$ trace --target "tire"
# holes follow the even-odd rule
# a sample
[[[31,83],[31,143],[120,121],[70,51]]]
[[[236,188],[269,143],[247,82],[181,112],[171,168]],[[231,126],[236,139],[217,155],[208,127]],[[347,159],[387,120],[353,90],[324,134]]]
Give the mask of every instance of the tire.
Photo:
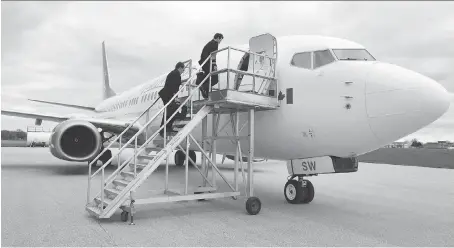
[[[195,162],[193,163],[197,163],[196,156],[196,155],[195,151],[191,150],[190,149],[189,154],[190,158]],[[191,166],[195,166],[194,165],[189,159],[189,163]]]
[[[178,166],[184,166],[186,161],[186,156],[183,151],[179,150],[175,153],[174,157],[175,163]],[[191,150],[190,149],[189,154],[190,158],[196,163],[196,155],[195,151]],[[194,166],[194,165],[189,159],[189,165]]]
[[[303,190],[300,183],[298,181],[294,180],[289,180],[285,185],[284,190],[284,194],[285,198],[289,203],[294,204],[300,203],[303,198]]]
[[[304,180],[306,183],[306,187],[302,188],[304,187],[300,188],[302,189],[302,194],[303,196],[301,200],[301,203],[306,204],[310,203],[314,199],[315,193],[314,187],[312,183],[308,180]]]
[[[99,159],[103,164],[108,161],[108,160],[112,158],[112,153],[110,149],[108,150],[102,155],[101,156]],[[110,166],[112,165],[112,161],[110,161],[110,162],[106,167]]]
[[[184,166],[185,160],[185,155],[182,150],[177,150],[174,156],[175,165],[178,166]]]
[[[123,211],[121,214],[121,221],[126,222],[128,221],[129,213],[130,212]]]
[[[259,213],[261,209],[261,201],[256,197],[250,197],[246,202],[246,208],[247,212],[251,215],[255,215]]]

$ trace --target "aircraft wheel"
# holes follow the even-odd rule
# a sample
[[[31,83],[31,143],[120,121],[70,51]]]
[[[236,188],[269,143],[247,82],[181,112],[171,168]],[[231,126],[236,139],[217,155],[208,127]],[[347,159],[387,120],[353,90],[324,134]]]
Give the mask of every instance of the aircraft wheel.
[[[179,150],[175,153],[174,159],[177,166],[184,166],[185,164],[186,156],[183,151]],[[195,162],[196,162],[196,155],[195,151],[191,150],[190,149],[189,154],[190,158]],[[189,164],[193,166],[193,162],[192,164],[190,160],[189,159]]]
[[[128,221],[129,213],[130,212],[124,211],[121,213],[121,221],[126,222]]]
[[[255,215],[259,213],[261,209],[261,201],[256,197],[249,197],[247,201],[246,202],[246,208],[247,212],[251,215]]]
[[[180,166],[184,166],[185,160],[185,155],[182,150],[177,150],[174,156],[175,165]]]
[[[189,154],[190,158],[195,162],[193,163],[197,163],[196,156],[196,155],[195,151],[191,150],[190,149]],[[189,163],[191,166],[195,166],[194,165],[189,159]]]
[[[303,197],[303,190],[300,183],[298,181],[294,180],[290,180],[285,184],[284,191],[285,198],[289,203],[294,204],[300,203]]]
[[[110,149],[108,150],[103,154],[101,156],[99,159],[103,164],[108,161],[108,160],[112,158],[112,153]],[[111,166],[112,164],[112,160],[111,162],[106,166]]]
[[[311,202],[314,199],[315,193],[314,187],[312,183],[308,180],[303,180],[306,182],[306,186],[304,187],[302,187],[302,192],[303,198],[302,196],[301,203],[302,203],[306,204]]]

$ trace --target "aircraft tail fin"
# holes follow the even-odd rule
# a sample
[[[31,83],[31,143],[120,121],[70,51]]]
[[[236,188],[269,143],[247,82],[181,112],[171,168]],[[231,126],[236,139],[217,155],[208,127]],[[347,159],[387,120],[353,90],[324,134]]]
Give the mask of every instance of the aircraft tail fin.
[[[116,94],[112,89],[110,86],[109,79],[108,67],[107,62],[105,47],[105,43],[103,40],[102,44],[102,48],[103,64],[103,78],[104,82],[103,87],[103,98],[104,100],[109,98],[115,96]]]

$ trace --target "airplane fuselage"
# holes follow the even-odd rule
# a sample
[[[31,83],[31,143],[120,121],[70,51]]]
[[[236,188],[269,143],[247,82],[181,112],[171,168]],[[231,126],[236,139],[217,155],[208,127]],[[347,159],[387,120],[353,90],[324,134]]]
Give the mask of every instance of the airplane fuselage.
[[[327,37],[309,36],[278,37],[278,56],[276,70],[279,91],[286,95],[276,110],[260,111],[255,112],[255,156],[260,157],[285,160],[299,158],[326,156],[348,157],[369,152],[414,132],[432,122],[444,113],[449,105],[446,90],[434,81],[424,76],[397,66],[377,61],[361,45],[345,40]],[[153,80],[104,101],[96,109],[98,118],[134,120],[159,97],[157,92],[163,87],[167,73]],[[234,154],[234,146],[230,140],[218,140],[217,145],[217,152]],[[163,105],[160,99],[139,122],[143,124],[157,112]],[[225,137],[232,135],[232,126],[228,125],[217,134]],[[218,54],[218,69],[226,67],[226,55]],[[201,123],[191,132],[201,142],[202,126]],[[219,129],[231,120],[229,115],[221,115]],[[247,113],[240,113],[240,129],[247,121]],[[247,153],[248,146],[247,139],[241,142],[242,152]],[[153,126],[159,126],[162,117],[160,114],[153,122]],[[208,115],[208,128],[212,127],[212,116]],[[247,134],[247,125],[240,132],[240,136]],[[225,77],[220,77],[220,86],[225,85]],[[232,67],[238,66],[239,56],[234,63],[230,62]],[[193,73],[199,65],[193,65]],[[415,104],[412,94],[418,98]],[[345,56],[358,56],[353,59]],[[316,63],[327,63],[320,66]],[[193,145],[191,149],[197,150]]]

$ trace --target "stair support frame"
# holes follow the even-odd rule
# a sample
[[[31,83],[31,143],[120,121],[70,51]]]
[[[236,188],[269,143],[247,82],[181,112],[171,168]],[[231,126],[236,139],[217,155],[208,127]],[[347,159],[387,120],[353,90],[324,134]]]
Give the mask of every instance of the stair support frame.
[[[146,123],[145,131],[142,127],[139,132],[145,134],[145,143],[138,149],[138,134],[134,135],[134,155],[128,159],[122,164],[120,157],[122,150],[131,143],[132,138],[122,147],[122,135],[139,119],[145,114],[143,113],[118,136],[120,147],[118,155],[119,168],[105,182],[104,177],[104,168],[112,159],[108,161],[91,176],[91,162],[89,166],[89,187],[87,195],[87,210],[92,213],[93,209],[88,209],[90,183],[92,178],[98,171],[102,169],[101,193],[101,207],[98,218],[109,218],[113,213],[113,208],[109,209],[110,216],[101,217],[104,213],[104,191],[109,189],[106,184],[112,184],[116,177],[124,173],[131,176],[131,171],[124,172],[125,167],[133,160],[133,178],[128,185],[119,192],[113,191],[107,191],[108,195],[116,194],[111,203],[107,202],[109,206],[116,197],[120,197],[114,205],[131,213],[131,225],[134,225],[133,218],[135,210],[135,205],[149,204],[151,203],[184,201],[200,199],[210,199],[226,197],[232,197],[236,199],[240,195],[238,181],[238,165],[241,164],[243,181],[245,188],[245,196],[249,198],[254,195],[253,186],[253,174],[255,107],[251,106],[247,107],[248,119],[239,131],[239,108],[230,112],[230,121],[232,125],[232,136],[231,140],[235,146],[235,157],[234,180],[233,187],[228,181],[216,164],[217,157],[216,140],[229,138],[225,136],[220,136],[218,131],[221,111],[217,112],[219,105],[214,103],[210,109],[212,116],[212,136],[208,137],[208,112],[205,112],[203,118],[199,116],[197,120],[202,122],[202,139],[201,146],[191,133],[192,130],[188,130],[184,137],[180,137],[176,140],[168,147],[166,123],[178,113],[176,112],[167,120],[167,106],[157,112],[163,113],[165,122],[163,126],[164,134],[162,151],[166,152],[166,169],[164,194],[182,194],[173,190],[169,190],[169,157],[173,150],[179,147],[185,154],[185,186],[183,195],[169,196],[159,198],[135,199],[135,191],[143,182],[150,175],[158,168],[157,161],[162,161],[163,157],[150,160],[146,167],[141,167],[142,171],[148,167],[148,171],[144,173],[141,178],[137,178],[137,160],[141,151],[146,151],[145,145],[157,137],[158,131],[148,139],[147,129],[152,120]],[[189,161],[193,164],[202,176],[202,187],[197,187],[193,195],[188,194],[188,184],[189,178],[188,173]],[[247,139],[249,144],[248,155],[248,174],[246,183],[242,157],[242,151],[239,133],[248,123],[248,130]],[[229,47],[214,52],[202,63],[201,67],[210,60],[210,72],[195,89],[200,88],[207,80],[209,84],[209,94],[213,92],[210,76],[224,72],[212,72],[212,55],[228,49],[227,80],[231,71],[230,66],[230,56],[231,48]],[[189,156],[190,139],[194,143],[202,154],[202,171]],[[233,192],[211,193],[217,190],[216,183],[216,172],[222,178]],[[185,103],[189,100],[191,122],[193,119],[193,99],[186,99]],[[120,204],[122,195],[126,194],[129,190],[129,199]],[[190,67],[188,80],[192,79],[192,60],[189,60]],[[187,87],[191,98],[192,85],[190,81]],[[208,138],[211,147],[210,152],[206,151]],[[253,73],[253,83],[255,86],[255,77],[262,77]],[[210,165],[211,167],[211,184],[208,175]],[[254,58],[261,55],[250,52]],[[181,145],[184,140],[186,144],[185,150]],[[108,149],[110,145],[101,152],[103,153]],[[212,187],[206,188],[207,182]],[[157,102],[156,100],[146,111]],[[226,87],[229,88],[229,80]],[[211,105],[206,103],[205,107]],[[180,142],[176,145],[175,141]],[[225,124],[221,130],[225,128]],[[157,114],[152,119],[156,118]]]

